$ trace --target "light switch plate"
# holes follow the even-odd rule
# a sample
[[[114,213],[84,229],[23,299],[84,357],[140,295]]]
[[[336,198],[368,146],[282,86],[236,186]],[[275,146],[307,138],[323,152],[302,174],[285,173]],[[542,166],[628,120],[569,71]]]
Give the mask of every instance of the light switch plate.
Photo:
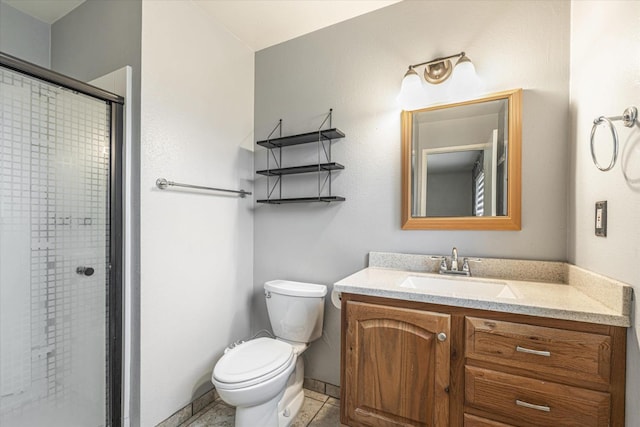
[[[595,236],[607,237],[607,201],[598,201],[595,205]]]

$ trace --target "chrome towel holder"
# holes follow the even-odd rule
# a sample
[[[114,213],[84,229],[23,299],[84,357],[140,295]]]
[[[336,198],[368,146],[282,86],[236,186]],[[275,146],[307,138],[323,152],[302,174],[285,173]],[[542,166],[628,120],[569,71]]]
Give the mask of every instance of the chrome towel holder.
[[[246,191],[242,189],[240,190],[234,190],[211,187],[207,187],[198,185],[179,183],[167,180],[163,178],[158,178],[156,181],[156,185],[159,189],[164,190],[169,187],[172,186],[188,188],[203,190],[208,190],[212,191],[233,193],[238,194],[242,199],[247,195],[252,195],[252,192]]]
[[[613,123],[613,121],[622,121],[625,127],[632,127],[636,122],[638,111],[635,106],[630,106],[624,110],[623,115],[610,117],[601,116],[595,119],[594,118],[590,139],[590,145],[592,160],[597,168],[602,171],[610,171],[615,165],[617,159],[619,148],[619,141],[617,132]],[[594,138],[597,128],[600,124],[604,124],[609,127],[613,141],[613,150],[611,160],[607,167],[602,167],[597,160],[594,150]]]

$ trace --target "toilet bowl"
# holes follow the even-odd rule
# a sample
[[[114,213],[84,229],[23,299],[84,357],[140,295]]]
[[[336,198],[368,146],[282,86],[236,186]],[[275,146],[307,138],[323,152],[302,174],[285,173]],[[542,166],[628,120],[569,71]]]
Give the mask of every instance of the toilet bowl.
[[[302,388],[304,377],[304,367],[301,355],[308,347],[308,343],[320,337],[322,332],[324,300],[327,288],[323,285],[277,280],[265,283],[265,296],[270,319],[276,338],[256,338],[243,343],[227,351],[216,364],[212,374],[212,382],[222,400],[236,407],[236,417],[235,426],[240,427],[287,427],[293,422],[303,403],[304,395]]]

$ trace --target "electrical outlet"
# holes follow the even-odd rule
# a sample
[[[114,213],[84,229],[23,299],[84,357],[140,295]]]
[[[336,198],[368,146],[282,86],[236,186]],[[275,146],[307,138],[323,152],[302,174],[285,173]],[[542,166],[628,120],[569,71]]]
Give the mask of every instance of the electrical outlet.
[[[606,237],[607,233],[607,201],[600,201],[595,203],[595,235],[597,236]]]

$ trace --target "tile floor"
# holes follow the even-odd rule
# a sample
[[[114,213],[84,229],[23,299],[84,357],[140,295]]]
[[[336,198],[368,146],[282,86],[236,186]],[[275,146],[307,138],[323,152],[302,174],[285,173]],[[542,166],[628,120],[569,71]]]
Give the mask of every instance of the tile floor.
[[[339,411],[340,401],[334,398],[308,389],[304,389],[305,395],[305,399],[302,407],[296,419],[290,427],[335,427],[340,426],[339,417]],[[235,408],[228,405],[218,398],[188,420],[178,427],[234,427],[235,417]]]

